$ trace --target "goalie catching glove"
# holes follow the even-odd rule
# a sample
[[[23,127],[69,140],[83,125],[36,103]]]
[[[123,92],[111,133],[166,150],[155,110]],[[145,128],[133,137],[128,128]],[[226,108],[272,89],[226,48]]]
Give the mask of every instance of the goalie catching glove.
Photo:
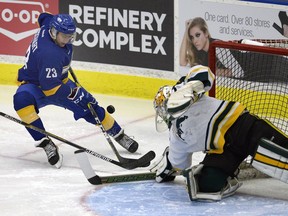
[[[76,104],[80,106],[84,109],[88,109],[88,103],[95,104],[96,104],[96,99],[88,92],[83,88],[81,87],[75,87],[72,91],[68,98]]]

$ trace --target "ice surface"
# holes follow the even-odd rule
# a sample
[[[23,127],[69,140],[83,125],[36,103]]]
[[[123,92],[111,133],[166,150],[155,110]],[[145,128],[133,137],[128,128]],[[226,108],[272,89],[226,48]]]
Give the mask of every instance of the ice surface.
[[[176,215],[187,216],[194,215],[196,216],[217,215],[287,215],[287,206],[288,202],[283,200],[260,197],[239,193],[232,197],[216,202],[190,202],[185,187],[184,182],[179,182],[160,184],[151,181],[143,183],[130,183],[114,184],[96,189],[85,200],[88,204],[88,206],[100,215],[113,215],[122,216],[131,215],[135,216],[158,215]],[[125,199],[123,199],[123,194],[125,194]],[[116,205],[116,203],[121,203],[120,205]]]
[[[268,179],[245,181],[235,196],[215,203],[190,202],[187,195],[183,178],[177,176],[176,183],[160,184],[151,181],[113,184],[97,186],[90,185],[81,171],[74,155],[75,148],[54,139],[64,157],[63,167],[59,170],[49,165],[44,151],[34,147],[34,143],[24,127],[0,116],[0,194],[0,216],[16,216],[58,216],[62,215],[77,216],[102,215],[100,216],[135,215],[225,215],[287,215],[288,203],[288,185],[273,179]],[[158,159],[168,143],[167,132],[161,133],[156,132],[154,124],[154,113],[152,101],[103,95],[95,95],[99,103],[105,107],[111,104],[115,105],[116,111],[113,115],[118,122],[124,127],[127,134],[134,137],[140,144],[139,151],[135,154],[129,153],[116,144],[120,154],[126,157],[136,158],[151,150],[155,150]],[[40,110],[40,115],[44,122],[47,131],[104,155],[117,160],[100,129],[81,120],[75,123],[71,112],[54,106],[49,106]],[[88,155],[89,159],[98,175],[118,174],[132,172],[147,171],[147,167],[128,171],[95,157]],[[0,111],[18,118],[13,108],[12,100],[16,87],[1,85],[0,90]],[[203,158],[203,154],[199,153],[194,156],[193,163],[197,163]]]

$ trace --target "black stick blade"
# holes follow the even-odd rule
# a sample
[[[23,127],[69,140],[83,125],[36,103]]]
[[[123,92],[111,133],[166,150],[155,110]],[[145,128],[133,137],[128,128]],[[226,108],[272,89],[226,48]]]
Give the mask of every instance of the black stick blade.
[[[131,161],[124,164],[122,164],[122,167],[126,169],[130,169],[128,170],[134,169],[140,167],[146,167],[150,165],[150,161],[154,159],[156,156],[155,152],[154,151],[150,151],[138,159],[131,159]]]
[[[97,175],[94,176],[90,178],[86,180],[88,180],[90,184],[94,185],[98,185],[102,184],[102,182],[101,178]]]

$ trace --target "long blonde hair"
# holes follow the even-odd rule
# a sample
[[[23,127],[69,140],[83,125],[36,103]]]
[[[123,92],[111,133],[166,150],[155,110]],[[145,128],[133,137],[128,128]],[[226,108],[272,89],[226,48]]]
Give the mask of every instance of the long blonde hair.
[[[204,32],[205,34],[209,34],[208,35],[209,40],[211,37],[210,33],[208,29],[208,26],[205,20],[201,17],[196,17],[193,19],[189,20],[189,23],[186,29],[185,36],[187,44],[186,51],[187,54],[186,55],[188,63],[192,66],[199,64],[197,57],[195,54],[196,50],[195,46],[193,44],[189,34],[191,28],[198,26],[200,30]]]

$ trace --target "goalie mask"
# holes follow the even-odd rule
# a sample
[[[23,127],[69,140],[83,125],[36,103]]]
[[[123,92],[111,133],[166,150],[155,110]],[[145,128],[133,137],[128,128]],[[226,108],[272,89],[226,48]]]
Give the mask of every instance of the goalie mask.
[[[156,112],[155,119],[156,130],[159,132],[162,132],[168,129],[168,127],[170,116],[167,111],[167,103],[168,99],[170,96],[172,87],[165,85],[167,86],[162,86],[158,91],[154,99],[153,105]]]
[[[164,86],[159,89],[154,99],[154,108],[156,111],[156,129],[158,132],[162,132],[168,128],[169,122],[182,116],[189,108],[192,104],[199,100],[205,92],[203,83],[198,80],[194,80],[173,87],[173,91],[171,86]]]

